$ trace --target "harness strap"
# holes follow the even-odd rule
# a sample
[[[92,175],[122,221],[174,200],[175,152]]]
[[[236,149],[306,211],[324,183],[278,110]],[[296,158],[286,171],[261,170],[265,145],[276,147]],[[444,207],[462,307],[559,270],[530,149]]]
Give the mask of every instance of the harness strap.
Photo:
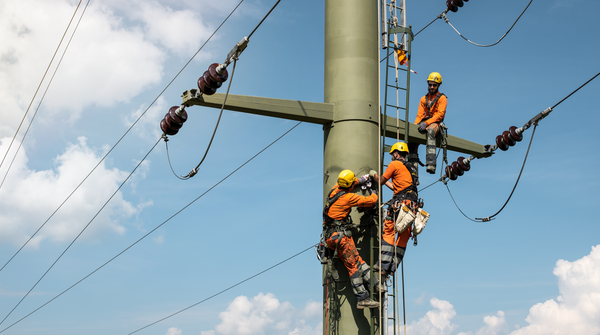
[[[431,100],[430,101],[427,94],[426,97],[426,108],[425,114],[427,117],[431,117],[432,116],[431,109],[437,102],[442,95],[444,96],[446,95],[440,92],[437,92],[437,93],[433,99]]]

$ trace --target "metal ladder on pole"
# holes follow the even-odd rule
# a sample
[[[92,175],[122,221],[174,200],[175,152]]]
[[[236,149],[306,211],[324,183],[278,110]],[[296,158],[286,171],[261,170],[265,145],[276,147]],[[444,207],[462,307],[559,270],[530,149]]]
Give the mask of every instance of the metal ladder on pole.
[[[410,85],[410,62],[412,35],[411,27],[406,25],[406,0],[381,0],[381,25],[382,39],[381,44],[385,53],[385,73],[384,97],[382,126],[385,130],[386,117],[394,117],[399,120],[403,118],[408,123],[408,113]],[[400,266],[392,278],[392,286],[388,288],[386,301],[382,303],[382,334],[388,335],[388,323],[392,322],[393,335],[396,335],[400,324],[405,326],[403,321],[399,320],[399,311],[397,291],[398,284],[397,279],[400,274]],[[385,135],[381,137],[383,151],[381,153],[382,157],[381,162],[393,143],[402,140],[408,143],[408,127],[405,127],[406,132],[401,133],[398,125],[396,137],[391,144],[386,143]],[[400,65],[398,50],[406,56],[406,61],[405,65]],[[391,317],[388,311],[389,301],[393,302]],[[400,114],[400,110],[404,112],[403,117]]]

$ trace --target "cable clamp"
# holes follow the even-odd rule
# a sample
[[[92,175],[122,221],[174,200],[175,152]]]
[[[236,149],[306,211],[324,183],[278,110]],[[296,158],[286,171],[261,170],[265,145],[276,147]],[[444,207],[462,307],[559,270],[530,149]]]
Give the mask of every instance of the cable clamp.
[[[183,178],[190,178],[196,175],[198,171],[197,168],[195,168],[191,170],[188,174],[189,175],[182,175]]]
[[[217,73],[222,74],[222,73],[227,66],[235,60],[237,60],[241,54],[246,48],[249,41],[248,35],[241,40],[241,41],[236,44],[228,54],[226,59],[223,64],[220,64],[216,69]]]
[[[497,145],[493,145],[486,144],[488,145],[484,145],[484,153],[494,154],[494,152],[497,148]]]
[[[167,133],[163,133],[161,137],[165,142],[168,142],[169,140],[166,134]]]

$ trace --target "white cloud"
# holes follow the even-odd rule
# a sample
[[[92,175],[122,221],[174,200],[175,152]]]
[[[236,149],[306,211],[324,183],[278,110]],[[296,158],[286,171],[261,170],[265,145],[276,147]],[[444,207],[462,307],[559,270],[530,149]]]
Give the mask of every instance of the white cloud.
[[[164,335],[180,335],[182,334],[182,330],[175,327],[172,327],[168,329],[166,334]]]
[[[558,277],[558,284],[560,295],[555,299],[549,300],[543,303],[539,303],[532,307],[526,320],[530,324],[511,333],[511,335],[572,334],[600,334],[600,245],[593,247],[590,254],[573,262],[562,260],[557,261],[556,266],[553,273]]]
[[[131,112],[128,116],[124,118],[124,124],[129,127],[145,112],[144,117],[141,118],[133,129],[136,134],[142,138],[155,142],[162,134],[160,127],[160,122],[171,107],[167,105],[165,100],[162,96],[157,99],[157,101],[149,108],[145,105],[140,106],[137,110]]]
[[[321,309],[321,304],[310,300],[302,311],[298,311],[288,302],[281,303],[272,293],[264,294],[260,293],[251,299],[244,296],[237,297],[228,307],[225,311],[220,313],[221,323],[216,326],[214,330],[200,332],[203,335],[222,335],[237,334],[242,335],[265,334],[312,335],[322,334]]]
[[[137,2],[136,10],[132,12],[137,17],[144,22],[144,28],[149,39],[164,46],[178,54],[187,58],[191,56],[211,34],[213,31],[202,22],[197,12],[186,9],[180,10],[173,10],[172,8],[163,6],[156,1],[149,2],[144,1],[142,2]]]
[[[451,334],[458,326],[452,323],[451,319],[457,315],[452,304],[447,301],[436,299],[438,298],[433,298],[429,301],[434,310],[428,311],[425,316],[418,321],[414,321],[409,325],[407,327],[407,333],[414,334],[442,335]]]
[[[161,78],[165,52],[161,50],[144,36],[144,32],[137,26],[126,26],[123,19],[115,15],[113,11],[101,3],[93,3],[87,9],[45,100],[45,105],[55,111],[66,109],[71,113],[61,113],[62,119],[76,119],[87,106],[92,105],[110,106],[117,102],[124,102],[139,94],[150,85],[158,83]],[[8,0],[0,11],[0,38],[3,42],[0,46],[0,91],[4,92],[0,98],[3,104],[8,103],[14,116],[9,118],[13,131],[22,114],[17,111],[24,111],[29,103],[76,7],[68,1]],[[82,5],[54,61],[57,63],[83,9]],[[46,79],[48,81],[54,69],[53,66]]]
[[[496,335],[501,333],[505,333],[507,329],[507,326],[503,311],[498,311],[496,316],[485,316],[483,320],[484,320],[485,326],[480,329],[475,335]]]
[[[62,154],[55,158],[56,169],[51,170],[35,171],[28,168],[26,152],[23,148],[16,159],[0,192],[0,231],[0,241],[20,245],[25,242],[68,196],[100,160],[101,156],[88,147],[84,137],[79,137],[77,144],[70,144]],[[103,162],[29,244],[37,248],[42,240],[63,241],[73,239],[92,218],[125,178],[128,172],[107,168]],[[144,206],[136,207],[125,200],[119,191],[81,237],[83,239],[97,238],[99,234],[110,233],[122,234],[127,230],[120,220],[135,216]],[[0,153],[4,154],[11,139],[5,137],[0,144]],[[4,176],[9,164],[4,164],[0,170],[0,175]],[[15,144],[8,157],[13,157]]]

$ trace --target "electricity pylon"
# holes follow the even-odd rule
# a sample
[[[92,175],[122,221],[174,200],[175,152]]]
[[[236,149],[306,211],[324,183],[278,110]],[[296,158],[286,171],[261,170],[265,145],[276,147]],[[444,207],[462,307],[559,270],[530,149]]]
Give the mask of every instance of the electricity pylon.
[[[352,0],[325,0],[324,102],[320,103],[229,94],[225,106],[229,110],[323,125],[324,133],[323,172],[324,178],[323,199],[337,181],[338,174],[344,169],[350,169],[358,175],[367,173],[371,169],[377,169],[379,153],[379,133],[378,122],[380,115],[379,98],[379,64],[378,1]],[[323,334],[372,334],[372,322],[377,322],[378,309],[356,309],[357,303],[349,283],[348,274],[342,263],[336,260],[334,265],[341,277],[331,293],[336,301],[327,312],[337,316],[334,328],[326,321],[325,308],[323,324],[328,324]],[[409,127],[408,141],[425,145],[425,135],[418,133],[416,125],[387,116],[382,127],[382,135],[394,139],[399,125],[401,135]],[[202,95],[198,89],[192,89],[184,93],[182,104],[186,106],[197,105],[218,108],[222,106],[225,94]],[[479,157],[487,156],[482,145],[452,136],[447,137],[447,149]],[[353,236],[362,258],[366,261],[370,259],[369,236],[362,236]],[[327,288],[324,270],[323,284],[324,302]],[[355,213],[354,222],[360,222],[360,217]],[[377,318],[372,318],[371,313],[377,314]]]

